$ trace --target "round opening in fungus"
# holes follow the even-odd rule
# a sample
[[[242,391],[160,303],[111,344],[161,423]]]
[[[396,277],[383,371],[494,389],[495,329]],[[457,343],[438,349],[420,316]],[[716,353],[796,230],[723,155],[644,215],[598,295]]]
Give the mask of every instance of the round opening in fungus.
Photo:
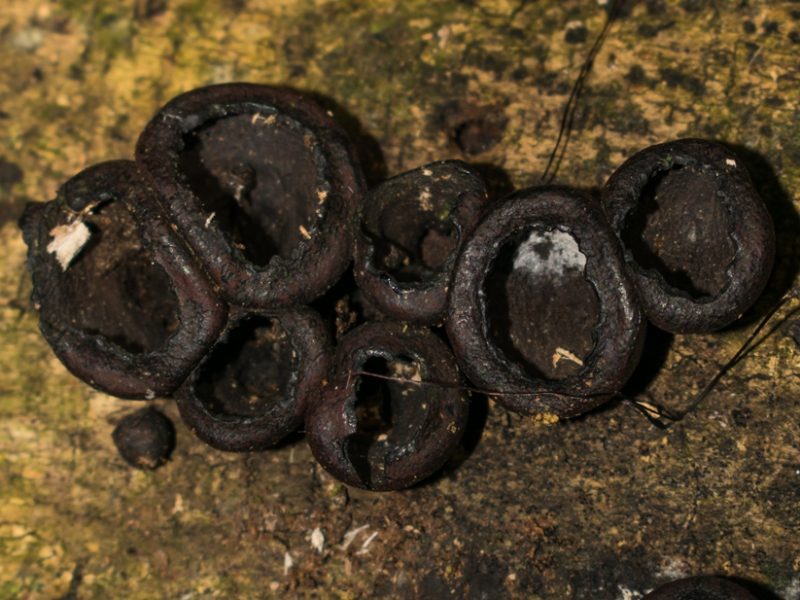
[[[136,159],[148,175],[172,226],[178,229],[227,302],[251,309],[272,310],[305,304],[319,298],[335,283],[352,259],[355,232],[365,184],[346,134],[328,112],[310,98],[289,89],[237,82],[200,88],[174,98],[157,113],[137,139]]]
[[[459,161],[442,161],[423,166],[390,178],[371,190],[365,198],[361,230],[356,242],[354,272],[357,285],[382,313],[396,320],[424,324],[439,324],[446,314],[448,292],[457,255],[464,241],[476,225],[488,200],[485,184],[466,164]]]
[[[269,414],[294,398],[292,390],[297,373],[297,353],[293,347],[287,333],[277,320],[264,317],[252,317],[239,323],[222,344],[217,346],[210,357],[203,365],[194,385],[194,392],[209,413],[217,418],[255,418]]]
[[[28,250],[28,265],[33,281],[32,298],[40,314],[40,329],[60,360],[73,374],[106,393],[126,398],[150,398],[172,394],[215,342],[227,321],[227,310],[185,246],[160,212],[156,195],[133,161],[110,161],[87,168],[60,186],[57,198],[47,203],[30,203],[20,223]]]
[[[403,379],[417,383],[422,380],[419,362],[404,356],[391,357],[371,356],[362,363],[361,370],[380,377],[360,376],[355,384],[354,412],[356,419],[356,432],[349,437],[347,443],[347,454],[354,468],[366,487],[372,487],[373,483],[384,480],[386,464],[408,452],[428,420],[428,390],[424,391],[415,383],[402,383]]]
[[[450,210],[448,205],[450,198],[433,193],[429,187],[420,188],[409,186],[403,190],[403,194],[392,198],[392,202],[385,204],[379,214],[365,223],[365,233],[374,245],[373,263],[376,268],[402,283],[421,283],[442,272],[458,243],[459,233],[449,220]]]
[[[593,286],[585,277],[586,256],[581,251],[575,238],[563,230],[534,228],[517,235],[502,245],[485,279],[482,292],[486,307],[488,335],[494,345],[529,376],[549,380],[559,380],[578,374],[594,346],[593,332],[599,321],[599,300]]]
[[[90,232],[89,240],[61,275],[58,306],[61,313],[69,316],[70,326],[87,334],[102,336],[130,353],[141,354],[159,350],[180,325],[178,314],[178,301],[168,276],[161,267],[153,263],[138,234],[132,216],[121,202],[110,200],[97,207],[83,219]]]
[[[253,313],[239,320],[210,354],[193,372],[176,395],[181,417],[197,436],[211,446],[225,451],[245,451],[262,450],[276,445],[296,430],[301,423],[310,397],[321,389],[329,367],[330,346],[324,323],[316,313],[306,307],[294,310],[269,313]]]
[[[643,188],[636,208],[628,214],[621,238],[642,268],[657,270],[668,284],[695,299],[717,296],[729,283],[728,267],[733,261],[736,249],[730,235],[731,227],[728,211],[720,199],[718,182],[714,174],[701,171],[696,166],[672,164],[668,169],[656,171]]]
[[[574,416],[602,404],[624,385],[639,359],[644,322],[632,286],[626,274],[621,249],[598,206],[582,193],[563,187],[549,186],[522,190],[494,205],[485,215],[462,249],[455,267],[446,325],[451,346],[465,374],[476,386],[496,393],[492,397],[509,409],[524,414],[548,413],[564,417]]]
[[[775,248],[774,229],[769,213],[754,187],[743,162],[726,147],[702,139],[683,139],[649,147],[634,154],[612,174],[602,190],[602,203],[607,219],[623,247],[627,268],[637,288],[637,296],[647,318],[659,328],[676,333],[694,333],[715,331],[736,320],[754,303],[766,285],[772,268]]]
[[[459,388],[459,376],[455,360],[446,344],[428,329],[397,322],[382,321],[363,324],[344,335],[338,342],[329,381],[310,404],[305,416],[306,435],[313,454],[328,472],[349,485],[374,490],[390,490],[408,487],[424,479],[442,467],[455,450],[466,425],[467,415],[466,397]]]
[[[325,161],[314,134],[289,117],[266,110],[262,113],[239,114],[211,120],[184,134],[184,149],[179,153],[179,168],[189,187],[199,200],[204,213],[214,220],[230,241],[252,264],[264,267],[275,255],[288,259],[301,241],[310,239],[312,230],[323,209],[328,187],[324,180]]]

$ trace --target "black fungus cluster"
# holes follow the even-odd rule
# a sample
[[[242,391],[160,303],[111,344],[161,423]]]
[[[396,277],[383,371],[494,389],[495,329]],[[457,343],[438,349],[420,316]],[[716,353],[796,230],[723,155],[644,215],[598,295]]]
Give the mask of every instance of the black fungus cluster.
[[[230,84],[198,89],[173,99],[159,111],[138,138],[135,160],[109,162],[88,168],[63,184],[53,202],[30,204],[21,221],[42,333],[69,370],[92,386],[121,398],[175,397],[183,421],[205,443],[228,452],[272,448],[303,425],[313,454],[328,471],[347,484],[377,490],[405,488],[437,471],[456,450],[468,417],[467,385],[480,390],[515,412],[570,417],[584,412],[614,396],[631,374],[641,353],[646,319],[673,333],[717,330],[739,317],[760,295],[771,269],[774,250],[773,225],[742,164],[727,148],[694,138],[655,146],[634,155],[611,176],[599,201],[571,188],[551,186],[523,189],[504,199],[491,199],[480,176],[460,161],[438,162],[401,174],[368,191],[349,140],[330,114],[298,92],[260,85]],[[163,452],[143,455],[148,465],[161,463],[167,443],[163,433],[149,433]]]

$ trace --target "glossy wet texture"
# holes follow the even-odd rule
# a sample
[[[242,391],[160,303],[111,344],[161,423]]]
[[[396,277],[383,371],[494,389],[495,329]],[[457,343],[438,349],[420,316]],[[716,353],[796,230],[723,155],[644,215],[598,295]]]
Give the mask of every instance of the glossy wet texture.
[[[151,398],[172,393],[212,345],[225,325],[227,310],[174,230],[168,226],[142,173],[132,161],[111,161],[88,167],[64,183],[53,201],[28,205],[21,223],[28,250],[28,265],[34,283],[32,297],[40,315],[40,328],[54,351],[71,372],[100,390],[125,398]]]
[[[345,488],[323,474],[302,441],[260,456],[223,454],[206,446],[180,424],[176,462],[152,476],[133,473],[114,454],[106,414],[128,406],[89,391],[57,366],[34,319],[22,282],[24,248],[7,213],[6,222],[1,242],[3,435],[2,536],[5,544],[3,590],[21,597],[157,597],[345,595],[404,599],[449,597],[541,600],[619,600],[626,589],[634,598],[661,583],[676,561],[686,560],[681,572],[728,572],[759,579],[784,600],[796,574],[797,518],[774,492],[792,486],[798,417],[795,341],[773,335],[724,379],[722,388],[692,417],[666,433],[656,430],[626,401],[574,421],[548,428],[494,406],[474,454],[434,482],[403,493],[375,494]],[[11,0],[0,11],[5,36],[0,155],[25,173],[2,204],[11,212],[22,198],[44,199],[86,160],[128,155],[139,128],[168,96],[222,77],[265,82],[288,82],[339,100],[379,142],[390,174],[415,167],[423,161],[461,153],[442,128],[429,120],[453,98],[502,103],[509,120],[504,139],[474,160],[501,167],[517,189],[538,180],[554,143],[570,88],[612,2],[565,1],[401,3],[181,0],[136,2],[162,12],[134,20],[130,3],[39,3]],[[754,0],[729,6],[704,0],[668,1],[627,2],[628,16],[614,23],[586,84],[559,176],[566,183],[597,186],[626,156],[649,141],[671,139],[690,130],[745,145],[771,167],[776,195],[759,190],[775,207],[780,230],[781,280],[794,285],[798,254],[794,208],[800,201],[797,116],[792,109],[800,87],[792,4]],[[648,392],[671,407],[683,407],[746,334],[744,323],[715,335],[671,337]],[[564,45],[565,31],[577,20],[588,29],[586,44]],[[312,547],[307,536],[318,526],[326,538],[322,554]],[[751,410],[746,427],[730,415]],[[295,565],[285,572],[283,557],[288,551]],[[769,286],[771,298],[787,288]]]

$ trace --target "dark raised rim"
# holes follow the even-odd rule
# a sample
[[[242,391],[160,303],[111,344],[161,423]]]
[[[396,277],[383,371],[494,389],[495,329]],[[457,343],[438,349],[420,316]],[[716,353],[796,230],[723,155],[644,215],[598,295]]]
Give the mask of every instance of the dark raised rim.
[[[630,158],[611,175],[603,190],[603,205],[613,229],[623,247],[625,260],[635,284],[647,318],[660,328],[677,333],[710,332],[721,328],[735,320],[752,305],[764,289],[772,269],[775,250],[774,228],[770,215],[756,191],[743,162],[727,148],[706,140],[689,138],[648,147]],[[658,270],[642,268],[621,239],[628,216],[637,206],[643,189],[654,176],[675,165],[693,166],[715,179],[719,190],[717,197],[728,213],[731,225],[729,235],[735,246],[734,259],[727,269],[728,284],[718,295],[697,299],[668,284]]]
[[[620,249],[599,208],[580,193],[561,187],[542,187],[521,190],[493,208],[481,222],[466,243],[458,260],[450,296],[450,309],[446,323],[448,335],[459,363],[472,382],[483,389],[496,393],[495,399],[509,409],[523,414],[552,413],[562,417],[577,415],[599,405],[620,389],[638,363],[643,340],[644,322],[631,283],[626,275]],[[600,319],[593,333],[594,347],[580,372],[569,378],[554,381],[529,377],[489,340],[485,303],[482,292],[485,280],[503,245],[519,234],[537,225],[563,229],[574,237],[586,259],[585,275],[597,294],[600,306]]]
[[[356,238],[354,274],[359,287],[381,312],[395,319],[424,324],[435,324],[442,320],[447,307],[447,296],[457,255],[466,238],[477,223],[488,200],[486,189],[482,179],[470,170],[467,164],[460,161],[449,160],[429,164],[391,178],[369,192],[365,199],[362,221],[364,223],[394,197],[394,191],[398,186],[413,185],[419,177],[425,176],[448,179],[452,186],[452,195],[448,200],[449,215],[447,220],[457,232],[458,242],[439,272],[434,278],[425,281],[411,283],[399,282],[389,274],[377,267],[374,262],[374,244],[362,226]]]
[[[170,394],[179,386],[197,362],[209,349],[225,326],[228,309],[218,298],[209,280],[168,225],[150,188],[132,161],[111,161],[88,168],[69,180],[60,188],[57,199],[48,203],[30,205],[21,222],[24,238],[29,247],[27,264],[33,279],[33,301],[40,309],[40,329],[62,363],[76,376],[102,391],[123,398],[151,398]],[[71,326],[65,314],[62,319],[47,290],[59,285],[63,271],[53,255],[47,252],[51,228],[66,221],[93,201],[106,199],[122,202],[132,215],[142,242],[143,249],[170,279],[178,304],[179,327],[158,351],[139,354],[131,353],[100,335],[87,333]]]
[[[219,341],[224,344],[226,336],[245,320],[254,317],[264,317],[277,320],[284,329],[297,356],[294,365],[286,365],[292,369],[289,395],[283,403],[272,405],[269,411],[256,417],[222,416],[211,413],[195,392],[194,387],[209,356],[197,367],[176,394],[177,402],[182,419],[197,436],[212,447],[222,450],[239,452],[264,449],[274,446],[296,430],[301,425],[309,398],[319,390],[328,371],[331,352],[331,346],[324,324],[318,314],[307,308],[300,308],[295,310],[240,312],[232,319],[225,336]]]
[[[292,90],[254,84],[234,83],[199,88],[174,98],[157,113],[139,137],[135,156],[150,175],[171,218],[231,303],[254,308],[273,308],[308,302],[321,295],[337,280],[352,258],[353,234],[363,196],[363,178],[344,132],[323,109],[310,99]],[[219,226],[202,211],[199,200],[182,181],[178,164],[185,134],[216,118],[241,114],[259,114],[281,114],[297,122],[315,137],[325,160],[325,180],[329,186],[321,215],[310,232],[311,240],[301,240],[291,258],[273,257],[266,266],[254,265],[230,245]]]
[[[317,393],[306,417],[306,435],[314,456],[334,477],[352,486],[375,490],[394,490],[408,487],[432,474],[444,464],[456,449],[467,421],[467,400],[458,385],[459,377],[456,362],[447,346],[431,332],[424,328],[389,322],[373,322],[358,327],[343,337],[336,351],[329,385]],[[357,431],[355,404],[359,377],[354,375],[369,357],[390,358],[406,356],[420,362],[423,380],[444,385],[419,388],[434,391],[437,396],[431,396],[425,428],[406,446],[392,448],[393,460],[386,463],[385,475],[381,479],[364,482],[349,459],[347,449],[348,438]]]

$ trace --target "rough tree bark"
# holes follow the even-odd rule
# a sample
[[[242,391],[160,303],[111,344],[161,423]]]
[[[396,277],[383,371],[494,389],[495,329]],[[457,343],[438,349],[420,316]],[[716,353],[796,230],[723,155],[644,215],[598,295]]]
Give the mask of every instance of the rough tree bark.
[[[91,162],[131,156],[136,135],[157,108],[175,94],[206,83],[237,80],[285,84],[322,94],[359,137],[372,182],[435,159],[458,158],[482,164],[498,190],[538,183],[553,146],[569,91],[607,15],[601,3],[582,1],[135,0],[4,1],[0,17],[0,448],[0,598],[447,597],[630,598],[681,574],[718,573],[753,579],[785,598],[800,597],[800,350],[784,324],[730,373],[696,411],[666,431],[655,428],[630,403],[618,402],[579,419],[553,424],[510,415],[491,405],[481,434],[436,480],[404,493],[373,494],[343,488],[317,468],[303,439],[264,454],[238,455],[215,452],[178,425],[178,447],[170,463],[153,474],[130,470],[116,454],[110,434],[115,422],[138,406],[101,395],[72,378],[54,358],[38,332],[16,219],[25,201],[50,199],[60,183]],[[763,301],[738,324],[714,335],[673,337],[650,331],[645,359],[629,391],[680,410],[742,343],[752,326],[785,291],[798,284],[800,176],[800,3],[760,0],[649,0],[636,4],[612,26],[583,90],[557,182],[595,188],[632,152],[649,144],[690,135],[723,140],[738,146],[777,222],[779,255],[776,271]],[[315,527],[325,536],[321,551],[310,544]],[[159,402],[175,418],[174,405]]]

